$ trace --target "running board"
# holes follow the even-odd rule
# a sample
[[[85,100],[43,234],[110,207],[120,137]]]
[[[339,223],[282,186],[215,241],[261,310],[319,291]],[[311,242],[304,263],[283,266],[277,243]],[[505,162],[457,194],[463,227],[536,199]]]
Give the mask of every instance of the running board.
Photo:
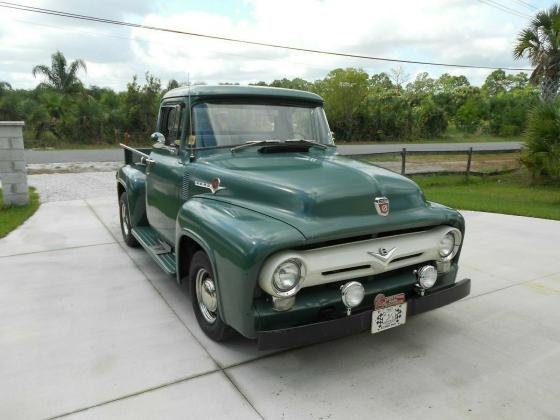
[[[156,231],[152,228],[148,226],[133,227],[131,233],[136,239],[161,268],[169,275],[176,275],[176,262],[175,255],[170,245],[160,239]]]

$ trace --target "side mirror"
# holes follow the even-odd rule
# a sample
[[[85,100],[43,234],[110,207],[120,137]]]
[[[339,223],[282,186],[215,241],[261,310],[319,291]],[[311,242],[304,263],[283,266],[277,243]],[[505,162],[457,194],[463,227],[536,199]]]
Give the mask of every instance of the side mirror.
[[[164,135],[163,134],[159,132],[154,132],[150,137],[150,138],[152,141],[153,142],[160,143],[158,144],[164,145],[166,144],[166,140]]]

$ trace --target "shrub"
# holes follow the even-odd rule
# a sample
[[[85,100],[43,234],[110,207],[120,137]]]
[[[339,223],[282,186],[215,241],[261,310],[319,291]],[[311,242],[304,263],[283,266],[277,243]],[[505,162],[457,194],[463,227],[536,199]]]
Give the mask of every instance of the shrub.
[[[560,106],[559,102],[552,102],[550,103],[539,103],[529,112],[525,134],[525,140],[526,144],[522,157],[522,162],[530,171],[535,178],[540,178],[555,181],[560,181]]]

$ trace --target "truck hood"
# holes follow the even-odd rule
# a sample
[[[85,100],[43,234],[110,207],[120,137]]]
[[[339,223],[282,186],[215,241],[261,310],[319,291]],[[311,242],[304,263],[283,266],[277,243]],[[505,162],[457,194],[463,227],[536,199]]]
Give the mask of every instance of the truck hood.
[[[297,229],[308,239],[335,239],[341,237],[440,224],[446,220],[446,212],[441,211],[442,207],[432,208],[417,185],[409,179],[379,167],[325,152],[316,153],[242,154],[214,157],[206,159],[195,176],[208,181],[216,177],[220,177],[222,189],[213,195],[205,194],[208,198],[226,201],[264,214],[289,224]],[[374,203],[375,197],[388,197],[390,204],[389,216],[382,216],[377,213]]]

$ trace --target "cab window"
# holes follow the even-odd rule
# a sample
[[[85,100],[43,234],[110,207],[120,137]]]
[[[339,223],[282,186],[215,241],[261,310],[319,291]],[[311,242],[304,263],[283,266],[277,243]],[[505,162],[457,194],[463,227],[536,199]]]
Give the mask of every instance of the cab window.
[[[166,106],[161,108],[161,114],[159,130],[165,137],[167,145],[174,145],[179,143],[175,141],[180,141],[181,137],[182,114],[180,104],[175,106]]]

